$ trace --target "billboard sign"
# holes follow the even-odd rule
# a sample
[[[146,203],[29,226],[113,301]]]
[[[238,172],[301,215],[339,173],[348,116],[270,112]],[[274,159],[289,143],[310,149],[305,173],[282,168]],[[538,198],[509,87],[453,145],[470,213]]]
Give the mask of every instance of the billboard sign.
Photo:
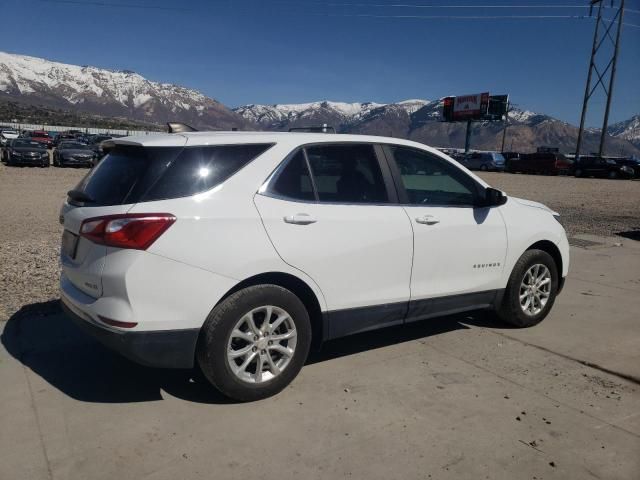
[[[500,95],[490,96],[488,92],[482,93],[443,98],[443,112],[442,116],[444,121],[450,122],[471,120],[472,121],[483,121],[502,120],[507,113],[508,95]]]
[[[459,120],[478,119],[487,112],[489,96],[488,92],[483,93],[455,96],[453,104],[453,120]]]

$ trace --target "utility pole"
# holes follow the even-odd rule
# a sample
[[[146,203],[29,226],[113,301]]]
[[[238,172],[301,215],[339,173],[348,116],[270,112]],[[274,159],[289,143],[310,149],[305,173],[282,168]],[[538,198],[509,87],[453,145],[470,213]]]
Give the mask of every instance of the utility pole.
[[[465,139],[465,154],[469,152],[470,143],[471,129],[472,122],[471,120],[467,120],[466,134]]]
[[[505,121],[504,125],[503,132],[501,147],[501,153],[504,153],[505,141],[508,124],[510,105],[508,101],[507,103],[505,117]]]
[[[597,14],[588,73],[586,84],[575,156],[577,160],[580,155],[586,115],[589,101],[599,85],[603,88],[607,98],[599,148],[599,156],[604,155],[604,148],[607,132],[610,108],[613,91],[623,18],[625,0],[621,0],[616,12],[607,27],[602,17],[603,0],[590,0],[590,16],[593,12],[593,7],[597,5]],[[601,74],[597,66],[596,56],[603,44],[607,39],[613,44],[614,52]],[[615,41],[611,34],[611,29],[617,22],[617,31]],[[595,85],[591,86],[592,75],[594,70],[598,79]],[[605,85],[606,75],[610,71],[608,86]],[[601,25],[605,30],[604,35],[599,35]],[[614,0],[610,0],[612,8]]]

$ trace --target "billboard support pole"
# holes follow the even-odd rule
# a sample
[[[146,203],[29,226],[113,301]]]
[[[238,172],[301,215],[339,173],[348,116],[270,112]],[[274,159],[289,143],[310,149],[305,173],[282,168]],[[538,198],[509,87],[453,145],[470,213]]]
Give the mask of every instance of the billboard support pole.
[[[471,129],[472,122],[471,120],[467,120],[466,134],[465,139],[465,154],[469,152],[470,143]]]
[[[501,153],[504,153],[505,141],[508,124],[509,116],[509,103],[507,102],[505,117],[505,121],[503,131],[503,133],[501,145]]]

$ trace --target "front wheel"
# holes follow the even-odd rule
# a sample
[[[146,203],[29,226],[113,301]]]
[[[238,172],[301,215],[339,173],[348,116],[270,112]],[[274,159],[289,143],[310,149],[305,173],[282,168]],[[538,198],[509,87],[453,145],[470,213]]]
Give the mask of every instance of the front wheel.
[[[548,253],[541,250],[533,249],[525,252],[516,263],[511,274],[501,305],[498,311],[498,316],[505,322],[518,327],[528,327],[538,324],[546,317],[553,306],[559,285],[558,270],[554,260]]]
[[[280,392],[297,376],[307,358],[311,342],[311,326],[308,312],[300,299],[290,291],[277,285],[257,285],[239,291],[231,295],[213,309],[202,328],[197,351],[197,361],[206,378],[222,393],[228,397],[240,401],[250,401],[262,399]]]

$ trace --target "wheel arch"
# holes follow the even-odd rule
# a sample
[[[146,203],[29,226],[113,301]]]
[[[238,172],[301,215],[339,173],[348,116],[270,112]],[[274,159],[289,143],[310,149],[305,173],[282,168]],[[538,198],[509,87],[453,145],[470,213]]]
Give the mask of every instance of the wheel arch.
[[[562,276],[563,266],[563,262],[561,253],[559,249],[552,241],[546,240],[541,240],[536,242],[529,246],[526,250],[532,250],[536,249],[544,251],[550,255],[553,259],[556,265],[557,270],[560,276]]]
[[[276,285],[285,288],[295,294],[303,303],[307,309],[310,318],[312,329],[312,348],[319,348],[328,330],[325,324],[325,317],[322,313],[321,304],[316,294],[307,282],[292,274],[276,271],[271,271],[254,275],[243,280],[237,284],[224,294],[216,304],[216,306],[222,302],[231,295],[240,290],[253,286],[267,284]]]

